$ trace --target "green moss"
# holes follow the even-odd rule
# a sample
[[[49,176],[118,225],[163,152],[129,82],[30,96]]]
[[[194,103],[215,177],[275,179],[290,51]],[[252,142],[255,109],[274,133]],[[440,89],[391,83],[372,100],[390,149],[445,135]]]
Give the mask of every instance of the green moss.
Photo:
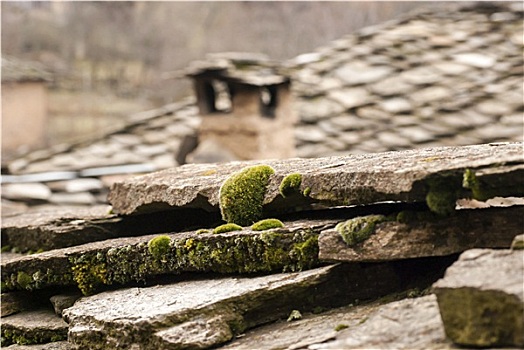
[[[340,223],[336,225],[335,229],[341,236],[345,243],[349,246],[353,246],[357,244],[366,240],[374,233],[376,224],[389,220],[383,215],[368,215],[370,216],[357,217]]]
[[[151,239],[148,243],[148,251],[155,259],[160,260],[170,251],[171,238],[166,235],[161,235]]]
[[[524,249],[524,235],[520,234],[522,235],[515,236],[511,244],[511,249],[514,250],[520,250]]]
[[[263,231],[275,228],[280,228],[284,227],[284,225],[280,220],[276,219],[265,219],[257,222],[250,227],[254,231]]]
[[[236,224],[232,223],[227,223],[229,224],[224,224],[217,227],[213,230],[213,233],[216,234],[224,233],[228,232],[237,231],[241,231],[242,229],[242,227]]]
[[[349,327],[347,324],[339,324],[333,329],[337,332],[338,332]]]
[[[10,245],[6,245],[2,246],[2,247],[0,251],[3,252],[10,252],[12,248]]]
[[[261,219],[263,214],[263,203],[266,191],[271,175],[274,174],[274,169],[266,165],[259,165],[246,168],[228,178],[221,186],[219,196],[220,207],[223,219],[229,223],[235,223],[243,226],[247,226]]]
[[[22,330],[3,325],[1,332],[1,347],[7,346],[13,344],[23,345],[44,344],[58,341],[67,340],[67,327],[63,327],[62,329],[34,329],[29,331],[25,330]]]
[[[200,229],[196,231],[196,234],[202,234],[209,233],[212,231],[208,229]]]
[[[104,254],[100,253],[95,254],[85,254],[79,257],[71,257],[70,261],[72,265],[71,269],[73,274],[73,278],[81,292],[85,295],[93,294],[96,291],[103,285],[110,284],[107,276],[108,268],[106,263]]]
[[[32,277],[28,274],[23,271],[18,271],[16,281],[20,288],[25,289],[30,289],[31,284],[33,281]]]
[[[444,176],[427,180],[428,190],[426,197],[426,203],[431,211],[441,216],[449,216],[455,212],[456,202],[459,196],[460,190],[460,184],[458,184],[455,178],[451,176]]]
[[[303,196],[307,197],[309,196],[311,192],[311,188],[310,187],[306,187],[303,192]]]
[[[294,173],[286,176],[282,181],[279,187],[280,194],[285,198],[286,197],[294,193],[298,192],[302,181],[302,175],[298,173]]]
[[[302,315],[299,310],[292,310],[290,314],[287,319],[287,322],[292,322],[290,321],[298,320],[302,319]]]

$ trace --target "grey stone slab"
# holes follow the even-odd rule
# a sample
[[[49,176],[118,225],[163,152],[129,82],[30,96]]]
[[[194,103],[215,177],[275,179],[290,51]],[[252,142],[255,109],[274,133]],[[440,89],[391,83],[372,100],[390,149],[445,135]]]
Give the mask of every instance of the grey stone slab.
[[[434,284],[433,289],[437,297],[440,311],[447,336],[454,342],[463,346],[480,347],[524,347],[524,250],[499,250],[475,249],[464,252],[457,261],[446,272],[445,276]]]
[[[454,177],[455,184],[461,184],[463,172],[467,169],[479,169],[485,167],[492,167],[502,163],[515,163],[522,167],[522,143],[483,145],[460,147],[422,149],[398,152],[312,159],[291,159],[266,161],[234,162],[222,164],[210,164],[188,165],[142,176],[115,183],[111,188],[108,198],[116,213],[127,215],[139,212],[161,210],[177,207],[190,208],[203,208],[210,211],[219,210],[219,191],[222,184],[229,176],[249,166],[264,164],[274,167],[275,173],[270,177],[263,204],[268,211],[299,210],[280,196],[278,189],[284,177],[292,173],[301,173],[302,177],[300,188],[302,192],[309,188],[305,197],[295,199],[303,203],[320,202],[331,205],[367,204],[375,202],[391,200],[410,201],[424,201],[428,190],[422,182],[430,176],[444,175]],[[516,184],[514,176],[522,170],[519,168],[499,175]],[[519,192],[518,186],[509,191]],[[504,194],[518,196],[518,192]]]
[[[390,113],[395,114],[399,113],[408,112],[412,110],[413,109],[413,105],[407,99],[398,97],[397,98],[393,98],[381,101],[379,105],[382,109]]]
[[[388,66],[371,66],[361,61],[354,61],[346,64],[334,71],[335,76],[340,79],[348,85],[368,84],[376,82],[386,77],[392,73],[393,69]]]
[[[202,231],[193,231],[161,235],[159,243],[150,243],[157,235],[110,239],[67,248],[58,249],[2,262],[1,268],[3,291],[18,290],[35,290],[51,287],[77,286],[84,294],[94,293],[106,287],[147,280],[159,275],[170,274],[174,275],[186,272],[244,273],[265,273],[302,270],[318,266],[318,234],[324,229],[334,224],[334,220],[307,221],[285,222],[285,227],[267,231],[254,231],[248,228],[238,231],[215,234],[210,230]],[[161,254],[154,248],[159,245],[162,249]]]
[[[68,326],[60,317],[56,315],[49,309],[43,309],[34,311],[27,311],[5,317],[2,318],[2,326],[1,330],[2,342],[2,347],[15,343],[23,345],[49,343],[55,341],[67,340]]]
[[[334,100],[340,104],[346,108],[344,109],[350,109],[356,107],[362,106],[368,104],[371,100],[371,96],[367,90],[363,88],[345,88],[332,91],[327,94],[327,97]]]
[[[50,343],[33,345],[20,345],[14,344],[7,347],[6,348],[6,349],[13,350],[73,350],[72,346],[69,342],[65,341],[57,341],[59,342],[54,342]]]
[[[338,332],[333,336],[336,339],[309,345],[308,349],[314,350],[335,349],[449,349],[456,348],[446,338],[443,329],[438,307],[434,294],[420,298],[408,299],[390,303],[379,308],[367,316],[364,316],[358,325],[348,324],[349,327]]]
[[[102,349],[118,346],[127,348],[138,347],[142,349],[192,348],[201,349],[219,345],[255,326],[286,317],[295,309],[306,311],[329,305],[344,305],[361,293],[360,288],[379,294],[390,288],[371,278],[363,279],[366,274],[377,277],[382,273],[387,279],[387,272],[376,267],[365,269],[355,266],[334,265],[297,273],[277,274],[258,277],[227,277],[208,279],[197,279],[144,288],[130,288],[107,292],[80,299],[74,306],[64,311],[64,316],[70,326],[69,339],[75,346]],[[350,275],[359,281],[342,277]]]
[[[339,229],[329,229],[322,232],[319,238],[319,259],[329,261],[382,261],[432,256],[444,256],[462,252],[474,248],[509,248],[515,236],[521,233],[524,223],[524,206],[512,206],[514,207],[460,210],[454,215],[446,218],[430,216],[425,213],[403,212],[398,215],[396,220],[390,219],[374,224],[368,220],[355,227],[352,231]],[[350,234],[352,238],[364,231],[368,231],[362,242],[355,242],[343,236]]]
[[[39,183],[15,183],[11,184],[2,185],[2,197],[9,199],[18,200],[48,200],[51,196],[51,191],[46,185]]]

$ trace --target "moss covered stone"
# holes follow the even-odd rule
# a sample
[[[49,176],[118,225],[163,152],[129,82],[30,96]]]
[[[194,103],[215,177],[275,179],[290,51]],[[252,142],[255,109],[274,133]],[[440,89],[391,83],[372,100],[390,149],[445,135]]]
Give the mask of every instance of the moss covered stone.
[[[274,169],[266,165],[258,165],[246,168],[228,178],[222,185],[219,192],[219,200],[222,217],[227,223],[233,223],[244,226],[248,226],[261,219],[263,214],[263,203],[270,177],[274,174]]]
[[[441,216],[449,216],[455,212],[456,204],[456,200],[458,199],[461,187],[456,178],[452,176],[444,176],[427,180],[428,190],[426,197],[426,203],[431,211]]]
[[[17,278],[16,281],[19,286],[23,289],[30,289],[31,284],[33,281],[32,277],[28,274],[23,271],[19,271],[17,274]]]
[[[357,217],[340,223],[336,225],[335,229],[341,236],[345,243],[349,246],[353,246],[357,244],[366,240],[374,233],[376,224],[387,221],[389,220],[383,215],[368,215],[370,216]]]
[[[214,235],[215,234],[231,232],[236,231],[241,231],[242,229],[242,227],[236,224],[232,223],[227,223],[229,224],[224,224],[217,227],[213,230]]]
[[[280,193],[284,198],[290,195],[299,191],[302,180],[302,175],[299,173],[294,173],[286,176],[282,181],[279,187],[279,191]]]
[[[170,249],[171,238],[169,236],[165,235],[161,235],[151,239],[148,243],[148,250],[151,255],[156,259],[161,259],[166,255],[167,255]]]
[[[107,276],[108,268],[105,260],[105,255],[101,253],[95,254],[85,254],[78,257],[71,257],[70,262],[72,265],[71,269],[73,274],[73,278],[81,292],[85,295],[89,295],[99,290],[101,286],[109,284],[109,281]]]
[[[284,225],[280,220],[276,219],[265,219],[257,222],[250,227],[254,231],[263,231],[275,228],[280,228],[284,227]]]

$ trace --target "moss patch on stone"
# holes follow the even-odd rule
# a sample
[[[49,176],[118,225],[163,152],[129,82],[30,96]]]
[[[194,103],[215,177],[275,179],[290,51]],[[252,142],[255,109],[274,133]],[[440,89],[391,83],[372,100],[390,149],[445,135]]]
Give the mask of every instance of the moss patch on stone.
[[[78,257],[70,257],[71,269],[73,274],[73,278],[81,292],[85,295],[90,295],[99,290],[104,285],[110,284],[107,276],[108,268],[105,256],[101,251],[95,254],[84,254]]]
[[[257,222],[250,227],[254,231],[263,231],[275,228],[280,228],[284,227],[284,225],[280,220],[276,219],[265,219]]]
[[[233,223],[244,226],[248,226],[261,219],[263,214],[263,203],[270,177],[274,174],[274,169],[267,165],[258,165],[246,168],[237,173],[230,176],[222,185],[219,192],[219,201],[222,217],[227,223]]]
[[[232,223],[228,223],[219,226],[214,229],[213,232],[214,234],[227,233],[227,232],[240,231],[242,230],[242,227],[236,224]]]
[[[43,344],[65,340],[67,340],[67,327],[60,329],[39,329],[29,332],[13,328],[9,326],[2,325],[0,346],[3,347],[13,344],[24,345]]]
[[[300,192],[299,191],[302,180],[302,175],[299,173],[288,174],[282,181],[279,187],[279,191],[282,196],[284,198],[294,193]]]
[[[429,179],[427,181],[428,190],[426,196],[426,203],[431,211],[441,216],[449,216],[455,212],[456,202],[460,195],[460,191],[461,187],[454,176],[442,176]]]
[[[337,324],[339,325],[335,326],[334,330],[337,332],[338,332],[349,327],[347,324]]]
[[[389,220],[383,215],[367,215],[369,216],[357,217],[337,224],[335,229],[341,236],[345,243],[349,246],[353,246],[368,239],[375,231],[376,224],[387,221]]]
[[[167,255],[170,249],[171,238],[169,236],[165,235],[161,235],[151,239],[148,243],[148,250],[151,255],[156,259],[161,259],[166,255]]]

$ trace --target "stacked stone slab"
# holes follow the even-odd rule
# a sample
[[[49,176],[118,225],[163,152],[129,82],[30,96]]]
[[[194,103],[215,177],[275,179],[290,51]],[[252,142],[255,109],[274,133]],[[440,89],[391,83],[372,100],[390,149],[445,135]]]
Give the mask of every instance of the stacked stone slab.
[[[2,260],[2,345],[61,341],[58,346],[86,349],[103,349],[109,347],[154,349],[187,348],[245,347],[246,342],[235,338],[255,339],[269,330],[258,326],[280,320],[289,320],[274,325],[274,343],[264,340],[268,348],[281,348],[296,338],[289,335],[288,322],[297,322],[304,335],[300,346],[321,349],[335,349],[343,347],[384,347],[389,341],[399,348],[453,348],[445,334],[461,345],[448,330],[446,313],[428,289],[457,258],[457,253],[467,251],[448,275],[469,266],[467,255],[470,248],[504,248],[500,256],[522,257],[507,252],[524,224],[523,206],[496,208],[468,209],[453,206],[452,213],[443,213],[429,201],[438,189],[444,199],[454,201],[463,197],[524,196],[524,189],[519,182],[523,172],[522,143],[440,148],[333,158],[275,160],[263,165],[274,170],[265,188],[262,217],[282,218],[281,225],[267,227],[230,225],[231,231],[212,229],[223,223],[217,217],[223,204],[221,186],[237,176],[242,169],[260,166],[260,162],[236,162],[219,165],[189,165],[128,180],[114,185],[110,196],[117,214],[100,215],[102,220],[118,218],[112,225],[104,225],[110,239],[84,242],[71,221],[77,221],[79,231],[86,229],[80,215],[53,222],[41,219],[41,226],[47,227],[64,222],[65,229],[61,234],[77,239],[78,245]],[[178,227],[161,226],[165,231],[150,235],[113,238],[124,234],[114,228],[125,222],[146,227],[171,216],[180,221],[193,210],[199,210],[197,216],[210,221],[202,227],[197,220]],[[489,289],[506,290],[508,295],[518,294],[509,275],[521,276],[524,268],[510,261],[508,271],[490,282]],[[339,256],[326,258],[322,237],[333,237],[335,231],[342,243]],[[502,297],[498,304],[518,310],[523,298]],[[449,286],[448,282],[438,282],[435,288],[438,299]],[[520,346],[520,338],[512,337],[505,345]],[[292,174],[300,174],[300,181],[284,181]],[[25,318],[35,319],[33,329],[23,322]],[[370,256],[370,246],[383,252]],[[241,185],[249,187],[257,184],[248,179]],[[98,224],[94,218],[86,216],[86,223]],[[345,236],[354,234],[359,238],[348,242]],[[339,231],[341,223],[354,231]],[[346,256],[344,250],[363,254]],[[510,329],[511,334],[519,334],[519,327]],[[319,331],[310,325],[324,323]],[[46,232],[49,240],[59,239]],[[358,225],[345,225],[355,219]]]

